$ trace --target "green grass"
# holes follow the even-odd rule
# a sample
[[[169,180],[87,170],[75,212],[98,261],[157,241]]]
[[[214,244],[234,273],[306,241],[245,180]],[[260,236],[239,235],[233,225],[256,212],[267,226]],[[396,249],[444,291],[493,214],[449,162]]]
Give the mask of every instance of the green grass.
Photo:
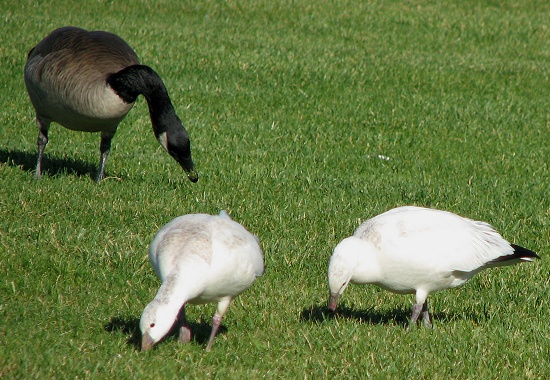
[[[0,85],[0,308],[0,377],[7,378],[433,378],[548,378],[550,291],[548,248],[550,240],[550,77],[550,6],[547,1],[345,1],[185,1],[159,1],[3,2]],[[162,75],[179,115],[188,128],[200,180],[193,185],[154,139],[143,98],[119,127],[107,166],[108,179],[97,186],[93,181],[99,158],[99,136],[68,131],[56,125],[52,126],[43,180],[33,181],[37,133],[22,74],[28,50],[54,28],[67,24],[112,31],[126,39],[144,62]],[[492,223],[507,239],[539,252],[544,259],[533,264],[485,271],[461,288],[430,296],[435,329],[404,329],[413,298],[351,285],[342,298],[340,316],[329,319],[324,310],[327,300],[326,269],[333,247],[363,220],[391,208],[408,204],[435,207]],[[216,213],[223,208],[260,238],[268,272],[232,304],[210,354],[203,350],[215,305],[188,308],[198,340],[182,347],[171,337],[146,354],[137,350],[139,316],[160,285],[147,261],[147,246],[158,229],[176,216],[193,212]]]

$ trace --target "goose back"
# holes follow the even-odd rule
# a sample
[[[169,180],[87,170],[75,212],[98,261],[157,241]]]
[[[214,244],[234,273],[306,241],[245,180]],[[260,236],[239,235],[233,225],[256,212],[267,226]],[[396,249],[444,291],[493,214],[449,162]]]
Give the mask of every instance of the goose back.
[[[358,227],[354,236],[371,242],[378,251],[381,260],[390,260],[399,263],[407,262],[419,271],[428,269],[432,272],[436,270],[442,272],[456,271],[465,272],[475,272],[484,268],[486,264],[502,256],[512,255],[514,251],[509,243],[487,223],[464,218],[450,212],[418,207],[408,206],[393,209],[366,221]]]
[[[38,117],[49,122],[54,121],[69,129],[92,132],[113,131],[133,106],[123,101],[106,83],[106,76],[132,65],[139,64],[139,60],[135,52],[123,39],[112,33],[101,31],[88,31],[74,27],[64,27],[55,30],[29,52],[25,70],[25,81],[30,98],[36,110]]]
[[[262,275],[264,268],[263,257],[257,239],[241,225],[227,217],[202,214],[191,214],[176,218],[161,229],[151,243],[149,254],[150,261],[158,277],[163,281],[175,274],[183,281],[189,281],[195,284],[202,284],[195,299],[190,299],[191,303],[201,303],[217,301],[228,295],[236,296],[248,288],[253,282],[256,277]]]

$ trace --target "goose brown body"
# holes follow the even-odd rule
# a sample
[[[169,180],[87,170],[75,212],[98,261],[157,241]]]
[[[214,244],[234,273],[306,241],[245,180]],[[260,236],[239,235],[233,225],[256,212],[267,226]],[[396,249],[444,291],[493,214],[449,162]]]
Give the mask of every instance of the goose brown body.
[[[88,31],[74,27],[63,27],[53,31],[29,52],[25,69],[25,83],[32,103],[36,111],[36,118],[39,134],[37,142],[39,153],[36,174],[36,178],[41,176],[44,146],[48,143],[48,132],[51,121],[71,130],[89,132],[101,132],[101,156],[97,180],[103,179],[105,163],[110,149],[111,140],[116,132],[118,126],[133,106],[138,95],[143,94],[148,102],[155,135],[161,144],[188,174],[189,180],[196,181],[197,177],[191,158],[188,133],[175,113],[166,89],[159,76],[149,67],[141,65],[135,52],[123,39],[116,35],[105,31]]]
[[[101,31],[90,32],[75,28],[62,28],[55,31],[37,45],[29,54],[25,70],[25,79],[30,98],[35,108],[38,117],[49,122],[54,121],[69,129],[90,132],[115,131],[119,123],[131,109],[134,103],[127,103],[122,99],[107,85],[105,73],[115,73],[128,66],[139,64],[138,57],[130,46],[117,35]]]

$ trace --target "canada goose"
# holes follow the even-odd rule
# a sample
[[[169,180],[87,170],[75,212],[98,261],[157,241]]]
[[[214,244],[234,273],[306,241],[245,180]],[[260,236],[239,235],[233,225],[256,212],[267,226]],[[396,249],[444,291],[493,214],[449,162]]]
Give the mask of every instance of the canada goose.
[[[356,284],[374,284],[392,292],[405,294],[414,293],[417,300],[412,309],[411,324],[414,324],[422,311],[424,325],[431,326],[427,301],[430,292],[460,286],[480,271],[491,267],[511,265],[523,261],[532,261],[540,256],[530,250],[508,243],[489,224],[461,217],[449,212],[425,208],[408,206],[396,208],[368,220],[361,224],[352,236],[345,239],[337,245],[330,260],[328,272],[328,280],[330,291],[329,309],[335,311],[339,298],[350,282]]]
[[[185,318],[185,307],[187,303],[198,304],[217,302],[218,306],[212,322],[212,329],[206,350],[210,350],[223,316],[226,312],[232,300],[251,286],[257,276],[261,276],[264,271],[263,255],[257,238],[222,211],[219,216],[200,214],[190,214],[176,218],[160,229],[150,245],[149,258],[156,274],[161,279],[162,284],[155,297],[145,308],[141,316],[140,327],[142,334],[142,350],[147,350],[164,337],[176,322],[180,327],[179,342],[186,343],[191,340],[191,332]]]
[[[101,31],[87,31],[80,28],[68,26],[54,30],[29,52],[24,71],[25,83],[32,103],[36,112],[36,120],[39,132],[37,141],[38,155],[35,177],[39,178],[42,173],[42,163],[50,125],[53,120],[68,129],[87,132],[101,132],[100,161],[96,181],[101,181],[104,177],[105,166],[112,140],[119,124],[132,107],[138,95],[142,94],[147,101],[154,133],[159,142],[186,172],[189,179],[194,182],[199,180],[192,161],[188,134],[175,112],[167,91],[159,75],[151,68],[140,64],[136,53],[123,39],[112,33]]]

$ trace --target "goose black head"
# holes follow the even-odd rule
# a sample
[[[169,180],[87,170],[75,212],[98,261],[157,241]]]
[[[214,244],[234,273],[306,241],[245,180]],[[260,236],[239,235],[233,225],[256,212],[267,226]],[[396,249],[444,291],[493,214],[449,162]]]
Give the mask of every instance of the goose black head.
[[[198,178],[191,156],[189,136],[181,121],[176,114],[165,86],[159,75],[150,67],[143,65],[132,65],[112,74],[107,77],[107,83],[126,103],[133,103],[140,94],[146,98],[148,105],[153,129],[156,137],[159,142],[173,158],[177,161],[187,174],[188,178],[193,182],[197,182]]]
[[[158,141],[166,150],[180,165],[187,174],[190,181],[194,182],[198,182],[198,175],[194,168],[194,164],[192,160],[191,153],[190,141],[187,133],[179,121],[181,127],[162,132],[157,137]]]

